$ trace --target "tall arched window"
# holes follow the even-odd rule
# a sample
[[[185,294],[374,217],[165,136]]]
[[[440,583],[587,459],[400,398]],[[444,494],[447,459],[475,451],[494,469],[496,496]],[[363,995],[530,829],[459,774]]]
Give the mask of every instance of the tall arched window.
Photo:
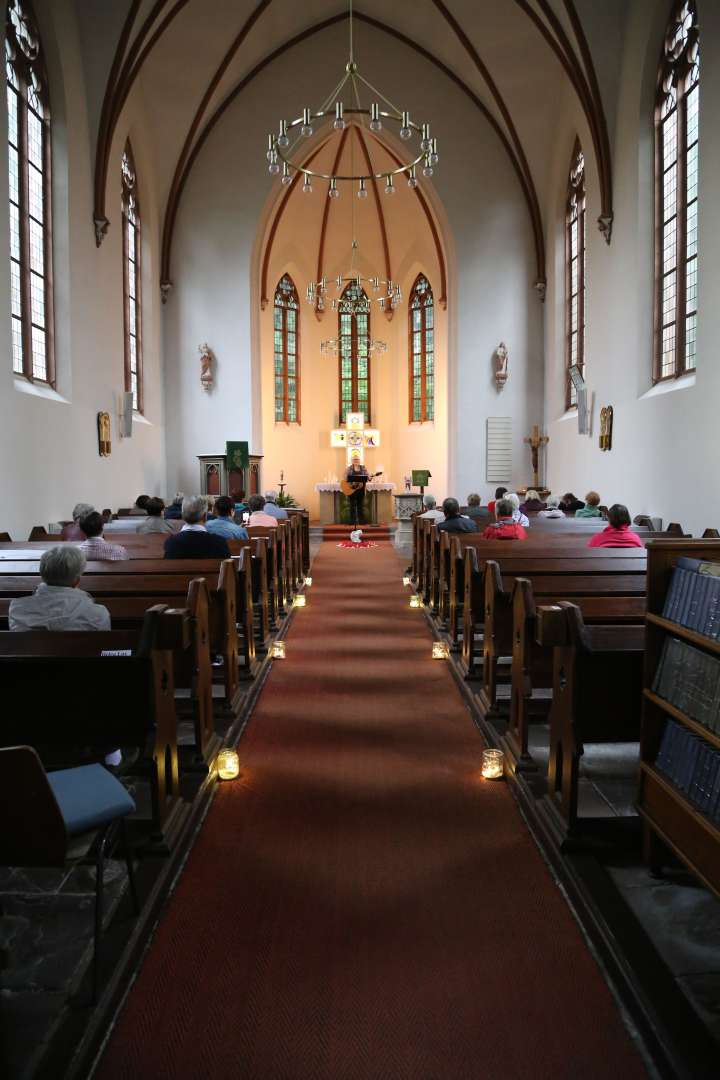
[[[409,381],[409,414],[410,422],[432,421],[434,417],[434,307],[433,294],[430,284],[423,275],[419,274],[414,284],[409,300],[409,354],[410,358]]]
[[[12,349],[14,373],[53,385],[55,378],[53,339],[51,171],[51,140],[48,83],[40,40],[33,12],[28,0],[9,0],[6,21],[6,60],[8,115]]]
[[[274,340],[275,422],[300,423],[299,320],[299,302],[296,288],[291,278],[286,273],[280,280],[276,289],[274,303]]]
[[[125,391],[133,393],[133,408],[139,412],[143,411],[142,319],[141,258],[141,225],[140,210],[137,194],[137,178],[131,144],[127,141],[122,160],[122,200],[124,335],[124,375]]]
[[[566,382],[565,399],[566,409],[576,405],[576,393],[570,377],[569,368],[576,365],[584,375],[585,353],[585,279],[586,257],[586,211],[584,157],[579,141],[575,141],[569,173],[566,207],[566,260],[566,351],[565,378]]]
[[[698,196],[699,39],[696,0],[679,0],[674,5],[665,38],[658,78],[655,114],[655,326],[654,377],[656,381],[678,376],[695,368],[696,359],[698,273],[697,250]]]
[[[340,424],[345,423],[348,412],[362,412],[369,424],[371,401],[369,347],[370,335],[370,303],[362,287],[354,281],[346,286],[338,305],[338,334],[340,345],[339,371],[340,407]]]

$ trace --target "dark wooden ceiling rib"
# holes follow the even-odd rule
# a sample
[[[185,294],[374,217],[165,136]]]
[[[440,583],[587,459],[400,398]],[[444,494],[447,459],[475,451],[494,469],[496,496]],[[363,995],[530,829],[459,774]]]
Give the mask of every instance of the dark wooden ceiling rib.
[[[603,152],[602,157],[602,170],[601,193],[602,214],[608,216],[612,222],[613,210],[612,163],[609,134],[599,85],[589,46],[573,0],[564,0],[565,7],[579,46],[587,77],[594,106],[594,110]]]
[[[565,5],[580,47],[588,77],[578,59],[563,26],[547,0],[536,0],[549,25],[546,25],[527,0],[514,0],[523,12],[530,18],[558,59],[576,92],[586,118],[591,135],[600,185],[601,201],[601,217],[612,220],[612,183],[609,139],[604,111],[590,52],[576,13],[572,0],[565,0]]]
[[[373,175],[372,184],[374,198],[381,234],[385,262],[386,276],[388,282],[392,280],[391,260],[387,235],[386,224],[377,180]],[[361,128],[355,128],[366,165],[366,169],[369,174],[373,173],[372,163],[366,142]],[[391,319],[393,311],[392,307],[386,307],[386,315]]]
[[[324,203],[322,223],[321,227],[318,251],[316,281],[320,280],[322,273],[322,268],[327,227],[331,205],[335,201],[326,196]],[[343,131],[339,141],[337,150],[332,163],[331,173],[336,175],[343,150],[347,140],[351,127],[347,126]],[[315,312],[318,317],[320,313],[316,301],[315,306]]]
[[[202,146],[221,117],[246,86],[270,64],[291,48],[346,18],[346,12],[330,17],[299,33],[279,46],[259,62],[229,93],[209,118],[199,133],[183,169],[176,168],[176,174],[173,178],[172,189],[175,193],[173,200],[168,199],[163,227],[161,270],[161,282],[170,282],[170,264],[173,233],[180,199],[190,172]],[[356,10],[355,19],[384,32],[412,49],[445,74],[473,102],[496,133],[509,157],[520,183],[530,216],[535,245],[537,282],[545,283],[545,252],[542,222],[536,191],[528,169],[524,171],[504,130],[477,94],[451,69],[426,49],[396,29]]]
[[[444,252],[435,220],[424,194],[419,184],[414,190],[428,222],[435,244],[441,279],[441,287],[439,301],[444,310],[447,306],[447,278],[445,258]],[[382,144],[384,148],[395,162],[398,168],[402,162],[391,148]]]
[[[99,222],[105,218],[105,173],[103,165],[106,155],[114,90],[132,29],[142,0],[133,0],[127,14],[119,39],[109,74],[102,105],[97,141],[95,171],[94,200],[94,218]]]
[[[168,197],[168,203],[173,203],[176,194],[175,188],[189,155],[200,124],[215,91],[236,53],[261,15],[273,0],[260,0],[231,44],[210,82],[196,111],[185,140],[177,163]]]
[[[298,171],[294,176],[290,185],[288,185],[276,211],[269,232],[263,256],[261,272],[261,308],[264,310],[268,302],[268,273],[270,257],[276,233],[290,197],[303,174]],[[302,167],[308,168],[326,145],[329,139],[325,139],[302,163]]]

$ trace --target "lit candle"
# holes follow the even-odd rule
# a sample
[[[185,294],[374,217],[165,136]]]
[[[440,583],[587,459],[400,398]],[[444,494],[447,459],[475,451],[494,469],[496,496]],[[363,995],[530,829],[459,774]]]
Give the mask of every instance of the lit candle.
[[[226,748],[220,751],[217,758],[217,770],[219,778],[223,780],[230,780],[236,778],[239,773],[239,757],[235,750]]]
[[[490,779],[498,779],[503,777],[504,773],[504,759],[502,751],[490,748],[483,751],[482,760],[482,777]]]

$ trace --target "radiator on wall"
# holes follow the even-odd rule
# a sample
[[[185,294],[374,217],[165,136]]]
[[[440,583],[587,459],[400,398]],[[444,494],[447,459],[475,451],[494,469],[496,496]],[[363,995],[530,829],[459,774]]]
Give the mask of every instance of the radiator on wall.
[[[488,417],[487,422],[486,472],[486,482],[496,483],[510,481],[512,472],[512,419],[508,417]]]

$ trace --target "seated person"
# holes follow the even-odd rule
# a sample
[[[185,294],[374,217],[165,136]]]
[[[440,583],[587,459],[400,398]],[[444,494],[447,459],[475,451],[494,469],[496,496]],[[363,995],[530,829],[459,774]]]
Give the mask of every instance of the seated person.
[[[583,508],[585,504],[580,500],[571,492],[567,492],[560,498],[559,507],[563,512],[574,513],[578,510]]]
[[[446,520],[438,522],[437,527],[438,531],[457,532],[478,532],[477,523],[470,518],[460,514],[460,509],[458,501],[454,498],[450,497],[443,501],[442,507]]]
[[[265,501],[263,495],[252,495],[248,500],[248,508],[250,511],[250,516],[247,523],[248,527],[256,526],[269,527],[277,527],[279,519],[269,514],[264,511]]]
[[[643,540],[630,528],[631,520],[628,508],[621,504],[615,504],[608,509],[608,526],[591,537],[586,546],[595,548],[606,547],[624,548],[633,547],[644,547]]]
[[[107,508],[103,509],[101,513],[104,525],[113,520],[113,514],[111,509]]]
[[[86,537],[80,526],[80,519],[94,510],[92,505],[84,503],[77,503],[73,509],[72,514],[73,522],[63,527],[60,536],[61,540],[85,540]]]
[[[248,512],[248,508],[246,503],[244,500],[244,492],[240,490],[230,491],[230,497],[233,501],[234,505],[234,520],[236,524],[243,524],[243,514]]]
[[[59,631],[110,630],[110,616],[107,608],[96,603],[88,593],[78,587],[86,564],[86,557],[80,549],[72,544],[64,544],[45,550],[40,560],[40,571],[41,581],[33,595],[15,599],[10,603],[8,614],[9,630],[14,631],[42,630]]]
[[[493,513],[486,507],[481,507],[481,498],[479,494],[473,493],[468,495],[467,500],[467,506],[464,510],[464,515],[474,520],[477,524],[479,530],[494,522],[493,521]]]
[[[207,502],[205,496],[186,496],[182,502],[182,517],[185,524],[179,532],[168,537],[164,544],[165,559],[204,558],[230,558],[230,551],[226,540],[223,536],[212,535],[206,530]]]
[[[165,509],[162,499],[154,497],[149,499],[146,505],[146,517],[137,525],[137,534],[150,534],[155,533],[168,534],[172,534],[174,531],[173,527],[163,518],[163,513]]]
[[[103,538],[103,523],[101,513],[94,511],[81,518],[80,526],[87,539],[80,544],[80,548],[84,552],[86,559],[96,561],[123,561],[129,559],[128,552],[123,546],[106,542]]]
[[[520,509],[520,501],[519,496],[515,493],[507,493],[502,499],[511,502],[513,507],[512,516],[513,522],[526,528],[529,527],[529,519]],[[497,513],[497,504],[496,506],[496,515]]]
[[[423,512],[418,515],[419,518],[424,519],[431,520],[437,523],[445,520],[445,516],[443,512],[436,507],[436,499],[434,495],[428,493],[423,495]]]
[[[215,518],[207,521],[207,530],[210,534],[234,540],[248,540],[248,534],[245,528],[233,522],[234,505],[233,500],[228,496],[222,495],[215,500]]]
[[[136,500],[134,505],[130,512],[130,516],[145,516],[147,509],[147,504],[151,497],[147,495],[140,495]]]
[[[559,507],[559,498],[556,496],[549,496],[546,503],[546,509],[539,511],[537,515],[540,518],[564,518],[565,516],[564,512]]]
[[[590,490],[585,497],[585,504],[582,508],[575,511],[575,518],[588,518],[597,517],[602,518],[602,512],[599,507],[601,499],[600,495],[596,492]]]
[[[507,492],[507,488],[502,486],[496,488],[495,493],[495,499],[488,501],[488,509],[490,513],[494,514],[495,510],[496,501],[504,496]]]
[[[538,492],[534,489],[528,489],[524,501],[520,506],[520,510],[525,514],[529,512],[540,511],[546,509],[546,504],[540,498]]]
[[[165,509],[164,514],[165,520],[182,520],[182,505],[184,497],[183,493],[178,492],[170,505]]]
[[[513,520],[514,505],[507,497],[496,501],[495,514],[497,523],[487,526],[482,535],[484,539],[493,540],[523,540],[527,538],[527,534],[523,526]]]
[[[265,502],[263,508],[263,512],[272,516],[279,520],[284,520],[288,518],[288,514],[285,509],[277,505],[277,492],[273,490],[265,492]]]

